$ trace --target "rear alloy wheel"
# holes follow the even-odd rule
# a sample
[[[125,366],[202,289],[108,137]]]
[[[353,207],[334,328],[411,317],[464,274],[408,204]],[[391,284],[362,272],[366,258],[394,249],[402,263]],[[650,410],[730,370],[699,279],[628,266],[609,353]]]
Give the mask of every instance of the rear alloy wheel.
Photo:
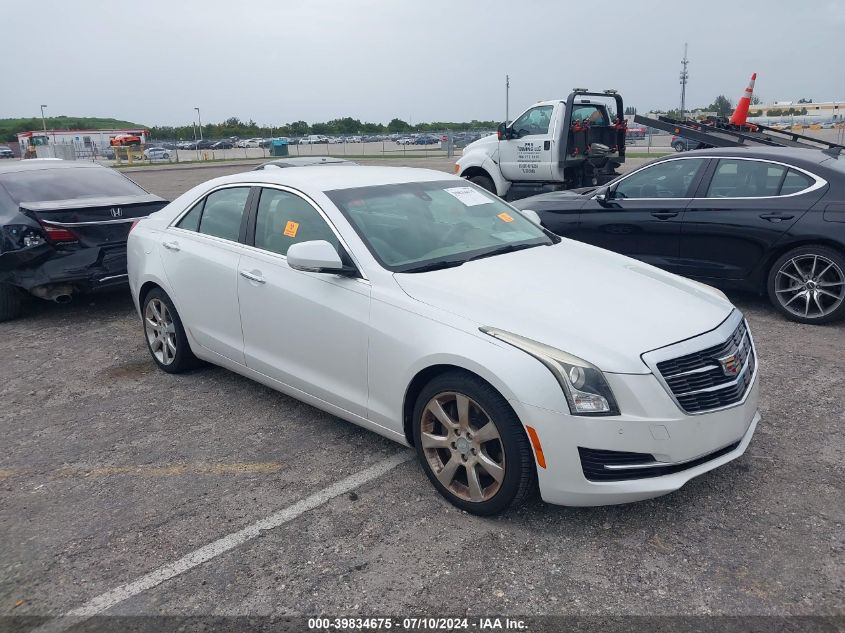
[[[685,144],[681,142],[677,142],[672,145],[673,149],[677,152],[683,152],[685,148]]]
[[[420,461],[428,477],[441,494],[455,506],[477,515],[493,515],[520,504],[535,488],[535,473],[532,453],[523,427],[503,397],[489,385],[471,374],[451,372],[436,378],[424,388],[418,399],[414,414],[415,444]]]
[[[768,290],[770,298],[775,307],[790,319],[806,324],[820,324],[832,322],[845,316],[845,258],[835,250],[822,246],[809,246],[795,249],[787,253],[776,261],[770,272],[768,282]]]
[[[191,350],[182,324],[178,314],[171,300],[161,289],[155,288],[148,293],[144,299],[143,316],[145,339],[151,355],[158,366],[168,373],[180,373],[196,367],[200,363]]]

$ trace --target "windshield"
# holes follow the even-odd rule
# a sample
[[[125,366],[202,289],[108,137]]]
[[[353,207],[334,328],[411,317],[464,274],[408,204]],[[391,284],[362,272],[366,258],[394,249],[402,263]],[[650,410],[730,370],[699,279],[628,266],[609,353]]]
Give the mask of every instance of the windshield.
[[[0,176],[0,184],[5,188],[16,203],[49,201],[82,198],[114,196],[130,196],[147,195],[146,191],[122,175],[108,168],[63,168],[5,173]]]
[[[385,268],[397,272],[409,272],[439,263],[458,263],[477,257],[517,248],[551,244],[555,241],[540,228],[495,196],[468,182],[448,180],[440,181],[396,184],[331,191],[325,193],[346,216],[377,259]]]

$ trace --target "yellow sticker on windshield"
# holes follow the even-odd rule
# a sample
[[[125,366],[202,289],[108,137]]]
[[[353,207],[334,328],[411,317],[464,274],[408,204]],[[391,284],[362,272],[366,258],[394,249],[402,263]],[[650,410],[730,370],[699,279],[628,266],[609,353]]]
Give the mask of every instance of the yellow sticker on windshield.
[[[497,215],[497,217],[503,221],[509,223],[513,221],[513,217],[508,214],[509,213],[503,212]]]
[[[296,237],[299,227],[299,223],[292,221],[287,221],[284,231],[284,235],[291,238]]]

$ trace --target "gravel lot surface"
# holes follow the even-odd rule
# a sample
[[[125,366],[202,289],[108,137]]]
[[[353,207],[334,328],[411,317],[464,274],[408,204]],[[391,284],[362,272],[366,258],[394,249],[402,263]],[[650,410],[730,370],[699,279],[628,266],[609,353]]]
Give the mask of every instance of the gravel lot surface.
[[[760,298],[736,294],[732,298],[749,318],[761,361],[763,419],[745,456],[693,481],[672,495],[632,505],[587,509],[552,507],[537,501],[507,516],[484,520],[456,511],[437,495],[414,460],[407,461],[206,562],[114,605],[109,614],[491,614],[612,614],[845,615],[845,433],[845,324],[810,328],[785,321]],[[176,377],[158,371],[148,356],[129,296],[119,291],[66,305],[35,303],[20,320],[0,324],[0,431],[4,440],[0,460],[0,615],[54,615],[63,613],[314,494],[347,477],[409,450],[220,368],[209,367]],[[132,172],[138,183],[163,196],[174,196],[202,180],[233,171],[231,167]]]

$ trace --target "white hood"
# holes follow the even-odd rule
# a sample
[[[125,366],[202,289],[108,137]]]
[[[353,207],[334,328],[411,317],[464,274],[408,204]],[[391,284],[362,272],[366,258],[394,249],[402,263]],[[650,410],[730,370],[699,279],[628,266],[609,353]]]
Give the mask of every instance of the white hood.
[[[650,373],[640,357],[643,353],[714,329],[732,312],[733,306],[719,291],[620,255],[564,238],[558,245],[537,247],[469,262],[458,267],[424,273],[396,273],[395,278],[405,292],[414,299],[469,319],[478,326],[485,325],[509,331],[568,352],[589,361],[604,371],[620,373]]]

